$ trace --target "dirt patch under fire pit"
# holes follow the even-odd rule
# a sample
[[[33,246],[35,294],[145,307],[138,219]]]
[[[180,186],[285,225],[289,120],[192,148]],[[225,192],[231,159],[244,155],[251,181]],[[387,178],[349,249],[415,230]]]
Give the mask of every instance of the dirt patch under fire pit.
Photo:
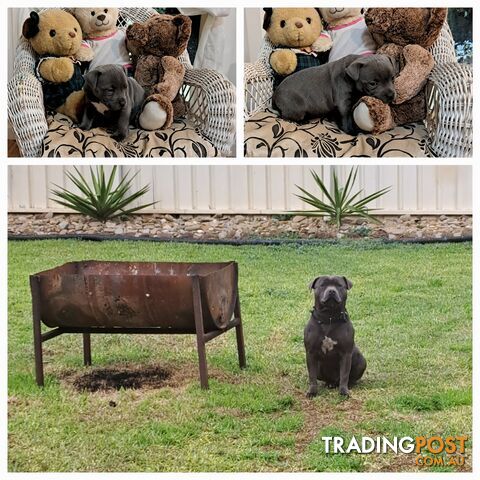
[[[167,369],[161,367],[152,366],[143,368],[121,367],[115,367],[98,369],[94,369],[76,376],[70,378],[73,386],[76,390],[93,392],[126,389],[152,389],[165,387],[169,378],[171,377],[171,372]]]

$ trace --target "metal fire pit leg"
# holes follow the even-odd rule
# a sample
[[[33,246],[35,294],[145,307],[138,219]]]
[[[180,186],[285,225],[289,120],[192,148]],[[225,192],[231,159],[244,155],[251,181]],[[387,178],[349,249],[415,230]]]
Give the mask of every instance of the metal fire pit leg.
[[[91,354],[91,340],[90,333],[83,333],[83,344],[84,364],[86,366],[90,366],[92,365]]]
[[[208,375],[205,344],[203,318],[200,285],[200,281],[198,276],[194,276],[192,280],[193,292],[193,300],[195,324],[196,329],[197,347],[199,360],[200,382],[202,389],[208,389]]]
[[[36,382],[38,386],[44,386],[43,358],[42,349],[42,336],[41,329],[40,306],[39,299],[40,301],[38,278],[31,276],[30,279],[30,283],[32,298],[32,306],[33,328],[34,345],[35,365]]]
[[[238,289],[237,292],[236,301],[235,305],[234,314],[235,318],[239,320],[238,324],[235,328],[236,333],[237,347],[239,361],[239,365],[242,369],[246,368],[246,359],[245,350],[241,312],[239,294]]]

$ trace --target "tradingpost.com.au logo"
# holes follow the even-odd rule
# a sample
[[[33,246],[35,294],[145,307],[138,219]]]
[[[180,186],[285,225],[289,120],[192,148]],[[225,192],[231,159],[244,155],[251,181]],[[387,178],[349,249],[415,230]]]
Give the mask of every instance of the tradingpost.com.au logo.
[[[370,437],[366,436],[358,437],[352,436],[348,443],[343,437],[337,436],[323,436],[321,439],[324,445],[324,451],[328,454],[347,454],[352,453],[369,454],[374,453],[383,454],[391,452],[396,453],[411,454],[415,454],[415,464],[419,466],[462,466],[465,462],[465,444],[469,437],[465,435],[450,436],[442,437],[438,435],[433,436],[399,437],[394,436],[390,439],[386,437]]]

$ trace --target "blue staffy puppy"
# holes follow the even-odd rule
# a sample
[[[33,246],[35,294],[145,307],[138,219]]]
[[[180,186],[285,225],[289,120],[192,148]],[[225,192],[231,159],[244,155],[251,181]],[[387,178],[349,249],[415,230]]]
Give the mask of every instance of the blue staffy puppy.
[[[379,99],[386,103],[390,103],[395,99],[394,78],[396,72],[393,61],[389,56],[381,54],[371,56],[349,55],[338,60],[318,67],[309,68],[290,75],[276,89],[273,96],[273,106],[279,110],[282,118],[296,122],[314,118],[328,118],[336,121],[342,130],[351,135],[355,135],[360,131],[354,122],[352,112],[354,107],[362,96],[371,96]]]

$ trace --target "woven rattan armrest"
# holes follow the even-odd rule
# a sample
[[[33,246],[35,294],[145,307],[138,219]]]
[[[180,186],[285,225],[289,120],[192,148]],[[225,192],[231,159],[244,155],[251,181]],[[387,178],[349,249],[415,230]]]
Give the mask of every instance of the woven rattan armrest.
[[[472,155],[472,112],[473,102],[472,93],[473,73],[471,65],[461,64],[454,62],[437,64],[429,77],[429,82],[427,86],[428,112],[426,122],[429,138],[429,147],[434,155],[442,157],[468,157]]]
[[[273,77],[271,69],[263,62],[260,60],[254,63],[246,63],[244,66],[244,95],[245,97],[244,112],[246,120],[257,112],[270,106],[273,93]]]

